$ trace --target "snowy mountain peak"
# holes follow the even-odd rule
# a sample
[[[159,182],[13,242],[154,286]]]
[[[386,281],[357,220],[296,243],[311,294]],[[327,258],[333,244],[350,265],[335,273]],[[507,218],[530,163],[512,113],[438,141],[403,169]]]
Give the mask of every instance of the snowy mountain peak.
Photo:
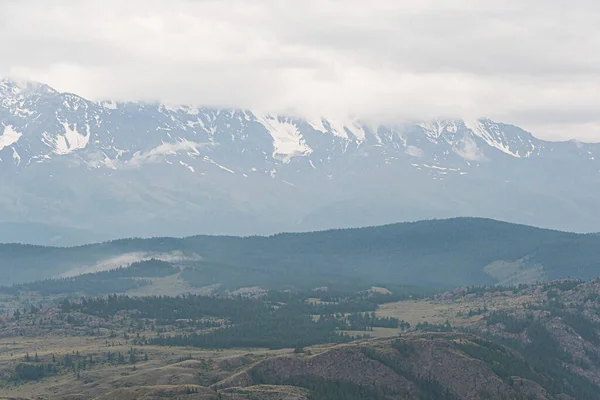
[[[7,79],[0,79],[0,96],[5,97],[12,97],[17,96],[20,92],[21,91],[19,87],[12,81]]]
[[[281,165],[304,159],[313,167],[319,164],[335,162],[336,158],[353,154],[373,155],[373,149],[389,163],[396,163],[403,159],[422,159],[439,166],[457,168],[474,161],[489,161],[502,155],[518,158],[527,158],[542,154],[547,146],[530,134],[515,127],[483,119],[473,121],[451,120],[425,121],[416,125],[368,127],[356,120],[345,121],[323,118],[312,120],[254,112],[247,110],[225,110],[161,104],[102,102],[92,102],[72,93],[60,93],[46,85],[38,83],[19,85],[5,79],[0,82],[0,114],[7,133],[2,136],[2,151],[13,151],[21,157],[19,163],[22,168],[34,162],[46,162],[58,156],[77,155],[77,164],[82,162],[92,168],[108,167],[114,169],[124,165],[140,165],[142,155],[149,154],[154,164],[158,158],[170,165],[189,165],[188,161],[178,159],[200,159],[209,153],[229,152],[229,159],[235,154],[244,154],[243,159],[254,159],[255,164],[265,163],[272,164],[258,169],[269,175]],[[180,143],[201,143],[203,150],[190,152],[180,147]],[[171,149],[167,154],[161,151],[167,144]],[[194,171],[203,171],[198,165],[191,165]],[[234,164],[227,169],[236,170]]]
[[[595,209],[600,197],[595,188],[600,187],[600,145],[576,142],[556,143],[541,141],[518,127],[484,119],[475,120],[439,119],[417,123],[368,125],[355,119],[303,118],[244,110],[111,101],[93,102],[72,93],[60,93],[43,84],[18,84],[4,79],[0,83],[0,220],[41,222],[111,232],[118,228],[117,236],[210,233],[248,234],[362,225],[445,216],[478,215],[567,229],[582,230],[600,219]],[[166,226],[174,227],[173,231],[160,230]],[[545,212],[561,208],[561,213]]]
[[[457,121],[431,120],[433,121],[428,121],[422,122],[418,124],[423,130],[426,136],[435,142],[439,139],[449,134],[455,134],[457,131]]]
[[[44,96],[45,95],[55,95],[60,93],[53,88],[43,83],[30,81],[22,83],[6,78],[0,79],[0,96],[10,95],[15,96],[19,96],[23,98],[34,95]]]
[[[153,154],[166,143],[177,149],[180,142],[211,144],[202,151],[219,152],[226,148],[257,157],[257,162],[268,162],[276,165],[289,163],[293,160],[307,159],[313,165],[331,162],[342,154],[364,153],[370,148],[377,147],[379,153],[389,154],[386,163],[395,162],[402,157],[421,158],[455,167],[467,162],[489,160],[498,157],[497,153],[516,158],[527,158],[542,154],[546,146],[530,134],[513,126],[501,124],[485,119],[471,121],[453,120],[439,120],[425,121],[416,125],[368,127],[356,120],[346,122],[323,118],[314,120],[252,112],[247,110],[224,110],[162,104],[102,102],[92,102],[74,94],[60,93],[45,84],[29,83],[20,86],[5,78],[0,83],[0,113],[4,126],[10,126],[2,140],[4,151],[10,146],[27,161],[21,165],[29,165],[31,161],[44,162],[54,157],[76,154],[87,164],[96,167],[106,165],[113,169],[122,162],[128,163],[137,154]],[[169,160],[173,155],[195,157],[195,152],[176,151],[164,155],[165,160],[177,165],[179,160]],[[262,168],[270,174],[272,167]]]

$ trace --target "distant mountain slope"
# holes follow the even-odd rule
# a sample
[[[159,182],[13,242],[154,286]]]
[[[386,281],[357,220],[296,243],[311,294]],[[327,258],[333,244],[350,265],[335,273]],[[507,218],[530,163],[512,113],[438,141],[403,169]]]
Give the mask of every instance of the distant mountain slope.
[[[477,218],[457,218],[446,220],[434,220],[357,229],[335,230],[310,233],[281,234],[268,237],[244,237],[197,236],[185,238],[126,239],[94,245],[70,248],[61,248],[15,245],[0,245],[0,273],[4,278],[2,284],[43,279],[61,274],[71,275],[75,272],[91,272],[115,267],[141,259],[159,258],[186,267],[181,276],[196,286],[219,284],[235,288],[253,286],[280,288],[290,286],[308,288],[329,284],[337,285],[400,284],[423,285],[443,288],[469,285],[521,283],[566,277],[588,279],[600,275],[600,235],[566,233]]]
[[[73,228],[57,227],[40,223],[0,222],[0,243],[44,243],[55,246],[66,246],[81,245],[101,241],[106,235],[101,232],[90,231]]]
[[[17,223],[30,230],[17,232],[9,225],[0,225],[0,237],[12,242],[24,239],[36,244],[55,244],[58,237],[71,244],[129,236],[184,236],[197,233],[246,235],[375,225],[398,221],[465,216],[479,216],[571,231],[587,232],[600,230],[600,217],[596,206],[600,201],[600,145],[572,142],[556,143],[544,141],[515,126],[484,119],[474,121],[439,120],[389,125],[372,125],[359,120],[309,119],[244,110],[138,103],[94,102],[73,94],[59,92],[43,84],[22,84],[0,79],[0,222]],[[70,235],[74,231],[96,233],[81,240]],[[36,230],[37,223],[54,227],[46,233]]]

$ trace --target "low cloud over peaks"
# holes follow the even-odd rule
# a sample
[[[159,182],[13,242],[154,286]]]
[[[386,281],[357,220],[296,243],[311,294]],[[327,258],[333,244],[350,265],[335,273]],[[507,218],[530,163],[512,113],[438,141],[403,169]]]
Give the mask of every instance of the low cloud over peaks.
[[[237,107],[337,117],[357,116],[363,119],[386,120],[422,119],[436,117],[487,117],[524,126],[540,137],[557,140],[574,138],[600,142],[600,116],[595,110],[600,100],[600,7],[596,1],[507,1],[494,3],[471,0],[385,1],[305,1],[237,0],[217,1],[91,0],[87,2],[23,0],[0,3],[0,52],[0,74],[45,82],[60,90],[73,92],[95,99],[136,100]]]

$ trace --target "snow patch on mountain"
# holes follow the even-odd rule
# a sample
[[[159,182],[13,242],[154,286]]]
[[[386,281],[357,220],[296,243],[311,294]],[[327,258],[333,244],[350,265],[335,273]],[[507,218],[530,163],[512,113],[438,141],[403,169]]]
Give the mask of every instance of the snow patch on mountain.
[[[294,124],[285,120],[281,117],[277,117],[267,114],[255,114],[257,121],[262,124],[273,139],[273,157],[288,163],[292,157],[301,156],[310,155],[313,151],[307,144],[298,127]]]
[[[65,132],[63,135],[53,136],[46,132],[43,135],[42,141],[51,148],[54,153],[58,155],[66,155],[78,150],[84,149],[88,145],[90,138],[90,129],[89,125],[86,125],[86,133],[80,133],[77,129],[77,124],[74,124],[72,129],[68,122],[61,122]]]
[[[442,136],[446,128],[446,124],[444,122],[437,120],[431,121],[425,121],[418,124],[423,130],[423,131],[428,138],[434,142]]]
[[[0,134],[0,150],[1,150],[18,142],[22,135],[21,133],[16,131],[11,125],[5,125],[1,136]]]
[[[182,161],[180,161],[180,165],[184,166],[186,168],[191,172],[194,173],[195,171],[195,169],[193,167],[186,163]]]
[[[315,130],[323,133],[327,133],[328,131],[324,124],[324,119],[320,118],[315,120],[313,119],[307,119],[306,122]],[[347,135],[342,136],[347,138]],[[337,133],[335,132],[331,132],[335,134]]]
[[[364,129],[358,121],[342,121],[334,119],[325,119],[322,118],[318,119],[307,119],[306,122],[315,130],[327,134],[331,134],[336,137],[352,141],[362,142],[366,139],[366,135]]]
[[[14,147],[12,148],[13,154],[13,158],[15,162],[16,165],[20,165],[21,161],[21,157],[15,148]]]
[[[332,123],[330,119],[329,122],[334,129],[339,130],[347,130],[359,143],[366,140],[366,134],[363,128],[358,121],[354,121],[342,123],[336,121]]]
[[[475,120],[473,121],[465,120],[464,123],[467,128],[476,136],[482,138],[488,145],[516,158],[520,158],[519,152],[513,152],[510,148],[502,139],[506,139],[505,135],[500,130],[496,124],[491,128],[495,131],[491,133],[481,120]]]
[[[234,174],[236,173],[232,170],[216,162],[207,156],[204,156],[204,161],[214,165],[223,170],[232,174]]]

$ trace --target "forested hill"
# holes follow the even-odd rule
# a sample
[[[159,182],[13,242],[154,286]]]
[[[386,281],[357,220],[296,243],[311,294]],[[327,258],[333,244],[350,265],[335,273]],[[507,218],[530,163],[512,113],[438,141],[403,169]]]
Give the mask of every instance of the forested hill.
[[[600,235],[592,234],[585,235],[554,231],[478,218],[456,218],[445,220],[431,220],[374,227],[305,233],[289,233],[266,237],[197,236],[185,238],[124,239],[100,244],[69,248],[44,247],[12,244],[0,245],[0,284],[7,285],[19,282],[43,279],[67,273],[88,272],[117,267],[140,259],[157,258],[185,267],[181,276],[196,285],[222,284],[231,287],[261,286],[266,287],[310,287],[330,283],[354,285],[361,284],[401,284],[424,285],[443,288],[458,286],[500,283],[520,283],[565,277],[588,279],[600,275]]]

